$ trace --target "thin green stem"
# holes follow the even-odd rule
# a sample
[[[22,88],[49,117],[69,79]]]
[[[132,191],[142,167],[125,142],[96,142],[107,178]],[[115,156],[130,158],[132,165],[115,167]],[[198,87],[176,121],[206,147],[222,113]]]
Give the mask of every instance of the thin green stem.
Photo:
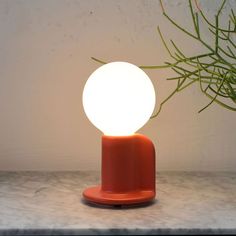
[[[178,88],[180,86],[185,82],[186,78],[183,80],[182,80],[180,84],[179,85],[179,86],[178,85],[174,91],[172,91],[172,92],[168,97],[163,100],[160,104],[158,111],[153,114],[150,118],[151,119],[152,119],[158,116],[161,111],[164,104],[172,97],[178,92]]]
[[[107,62],[101,60],[94,57],[91,57],[91,59],[102,64],[107,64]]]
[[[226,78],[222,79],[222,81],[217,91],[217,92],[210,102],[204,107],[198,111],[199,113],[206,109],[208,107],[215,101],[222,86],[225,80],[225,79]]]
[[[194,27],[195,31],[197,35],[197,38],[200,38],[199,30],[199,26],[197,22],[196,23],[196,19],[193,12],[193,8],[192,5],[191,0],[189,0],[189,5],[191,14]]]

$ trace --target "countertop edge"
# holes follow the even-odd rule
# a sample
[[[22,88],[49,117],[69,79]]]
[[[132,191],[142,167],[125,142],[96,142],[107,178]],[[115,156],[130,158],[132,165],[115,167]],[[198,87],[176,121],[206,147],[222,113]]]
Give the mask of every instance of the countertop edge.
[[[87,228],[81,229],[61,229],[57,228],[39,229],[30,229],[0,229],[0,235],[6,236],[11,235],[217,235],[221,234],[226,235],[236,235],[236,228],[229,229],[219,228],[194,228],[190,229],[186,228],[179,228],[173,229],[168,228],[146,229],[141,229],[137,228],[135,229],[129,228],[131,229],[123,228],[111,228],[105,229],[97,228],[85,229]]]

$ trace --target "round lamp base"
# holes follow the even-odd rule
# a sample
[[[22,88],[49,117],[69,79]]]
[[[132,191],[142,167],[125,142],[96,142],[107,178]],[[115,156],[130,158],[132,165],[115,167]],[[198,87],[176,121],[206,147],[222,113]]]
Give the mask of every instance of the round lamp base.
[[[106,205],[129,205],[149,202],[152,201],[155,197],[155,192],[150,190],[132,191],[134,192],[120,193],[106,192],[101,190],[101,186],[97,186],[95,187],[91,187],[86,189],[83,193],[83,197],[88,201],[94,203]]]

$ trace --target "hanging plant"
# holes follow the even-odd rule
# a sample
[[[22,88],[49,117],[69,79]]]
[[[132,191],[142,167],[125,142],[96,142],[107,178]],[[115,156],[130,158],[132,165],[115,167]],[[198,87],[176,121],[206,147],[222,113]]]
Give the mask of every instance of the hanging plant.
[[[194,32],[190,32],[179,24],[166,13],[162,0],[160,0],[160,3],[164,17],[187,36],[192,38],[202,44],[206,51],[203,53],[188,57],[177,45],[172,39],[167,43],[159,27],[156,27],[164,46],[172,60],[164,63],[164,65],[154,65],[150,66],[146,65],[141,65],[140,68],[145,69],[158,69],[169,68],[176,72],[177,76],[169,78],[166,80],[176,81],[176,87],[172,93],[165,99],[161,102],[158,110],[151,118],[156,117],[160,112],[164,104],[177,93],[194,84],[198,83],[201,92],[210,99],[209,103],[202,108],[199,112],[201,112],[213,103],[216,103],[229,110],[236,111],[236,39],[236,17],[232,8],[230,12],[227,27],[221,26],[220,16],[227,0],[223,1],[216,14],[214,22],[211,22],[199,6],[197,0],[194,1],[195,5],[195,10],[191,0],[189,0],[189,10],[191,15]],[[201,34],[201,27],[199,22],[205,23],[214,40],[214,44],[203,38]],[[92,57],[93,60],[105,64],[106,62]]]

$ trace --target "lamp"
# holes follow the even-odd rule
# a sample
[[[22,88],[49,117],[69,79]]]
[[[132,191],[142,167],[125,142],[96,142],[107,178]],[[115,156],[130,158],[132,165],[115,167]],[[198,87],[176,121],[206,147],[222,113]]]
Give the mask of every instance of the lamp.
[[[110,205],[123,205],[143,203],[153,200],[155,196],[155,149],[153,144],[148,138],[143,135],[134,133],[139,129],[149,120],[153,112],[156,100],[154,87],[151,81],[144,71],[132,64],[125,62],[111,62],[100,67],[92,73],[85,85],[83,93],[83,104],[85,112],[88,118],[97,128],[103,132],[102,141],[102,158],[101,185],[94,187],[87,188],[83,193],[83,197],[88,201],[94,203]]]

